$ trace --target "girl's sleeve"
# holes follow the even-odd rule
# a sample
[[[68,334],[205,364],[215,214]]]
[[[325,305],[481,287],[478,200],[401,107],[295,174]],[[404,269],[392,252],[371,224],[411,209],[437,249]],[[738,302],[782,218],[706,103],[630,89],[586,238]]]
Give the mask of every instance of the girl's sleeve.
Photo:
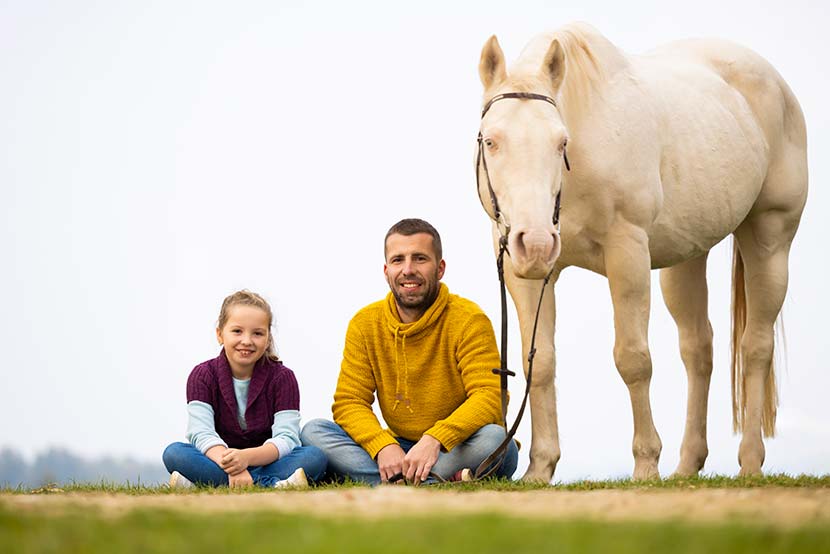
[[[265,441],[272,443],[278,449],[280,458],[286,455],[301,444],[299,436],[300,430],[299,389],[295,374],[288,368],[283,366],[284,371],[273,381],[274,391],[274,404],[272,408],[274,415],[274,419],[272,427],[272,438]]]
[[[189,402],[187,406],[188,416],[188,421],[186,437],[188,441],[204,454],[209,449],[217,445],[221,445],[227,447],[227,445],[219,436],[215,429],[213,408],[210,404],[200,401],[194,400]]]
[[[272,426],[272,438],[267,440],[266,443],[271,443],[278,449],[280,459],[302,444],[299,437],[301,419],[299,410],[284,410],[274,414],[274,422]]]
[[[187,399],[188,421],[186,439],[204,454],[212,447],[218,445],[227,446],[215,430],[214,408],[211,404],[214,400],[216,387],[210,371],[207,365],[203,364],[194,368],[188,378],[186,391]]]

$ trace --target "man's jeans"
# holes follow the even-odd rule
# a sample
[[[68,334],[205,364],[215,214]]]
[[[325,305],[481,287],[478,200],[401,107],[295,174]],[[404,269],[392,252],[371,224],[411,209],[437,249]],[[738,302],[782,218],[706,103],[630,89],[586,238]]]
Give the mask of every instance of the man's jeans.
[[[328,474],[341,478],[347,477],[355,481],[376,485],[381,482],[377,462],[337,424],[326,419],[315,419],[306,424],[300,434],[303,445],[315,446],[324,452],[328,460]],[[493,423],[483,427],[449,452],[441,452],[431,472],[445,479],[450,479],[460,470],[467,468],[474,470],[501,444],[506,435],[504,428]],[[493,476],[511,478],[516,469],[518,458],[518,450],[515,441],[510,441],[503,464]],[[397,441],[405,452],[409,451],[417,442],[398,437]]]
[[[193,483],[211,486],[227,486],[229,482],[228,476],[223,469],[194,446],[188,443],[177,442],[169,445],[163,453],[163,462],[170,473],[177,471]],[[267,465],[247,468],[255,485],[263,487],[272,487],[279,481],[288,478],[293,472],[302,466],[308,478],[314,481],[323,476],[326,470],[326,457],[317,447],[295,447],[290,453]]]

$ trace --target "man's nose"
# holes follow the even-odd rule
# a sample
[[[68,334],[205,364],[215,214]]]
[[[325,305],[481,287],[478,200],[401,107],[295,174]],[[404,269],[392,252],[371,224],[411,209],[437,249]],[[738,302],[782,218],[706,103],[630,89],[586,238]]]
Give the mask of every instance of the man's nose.
[[[404,275],[410,275],[415,272],[414,271],[414,265],[412,260],[410,259],[409,259],[404,260],[404,261],[402,270]]]

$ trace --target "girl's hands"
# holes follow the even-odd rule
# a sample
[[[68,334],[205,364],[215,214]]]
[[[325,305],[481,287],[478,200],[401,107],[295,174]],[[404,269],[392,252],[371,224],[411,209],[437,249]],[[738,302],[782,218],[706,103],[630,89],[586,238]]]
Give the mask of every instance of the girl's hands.
[[[219,464],[224,471],[231,476],[235,476],[246,470],[249,465],[249,460],[244,450],[229,448],[223,454]]]
[[[252,477],[248,471],[245,470],[235,475],[229,475],[229,487],[233,488],[249,486],[253,485]]]

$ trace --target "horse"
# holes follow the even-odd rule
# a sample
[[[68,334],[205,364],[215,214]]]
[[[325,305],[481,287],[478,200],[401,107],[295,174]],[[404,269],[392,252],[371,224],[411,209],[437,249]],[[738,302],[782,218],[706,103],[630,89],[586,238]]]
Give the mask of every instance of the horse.
[[[508,70],[498,39],[492,35],[482,48],[479,64],[483,106],[476,165],[479,200],[492,221],[493,247],[505,249],[504,278],[519,318],[526,374],[535,316],[539,305],[536,357],[530,387],[531,427],[530,463],[523,480],[550,482],[560,457],[554,376],[555,284],[562,270],[573,265],[607,277],[614,313],[614,363],[630,394],[633,421],[634,480],[657,478],[662,444],[654,425],[649,398],[652,364],[648,344],[651,269],[658,269],[663,300],[678,328],[681,357],[688,377],[687,413],[676,476],[697,475],[709,454],[706,433],[708,394],[713,364],[712,331],[708,316],[706,270],[708,251],[729,235],[733,236],[732,299],[732,430],[742,433],[738,455],[741,476],[761,474],[765,455],[763,438],[774,435],[777,400],[773,361],[776,324],[787,290],[789,253],[807,197],[806,129],[803,113],[791,89],[770,63],[749,49],[724,40],[702,39],[675,41],[643,55],[627,55],[587,23],[574,23],[531,39]],[[540,287],[548,287],[549,293],[540,299]]]

